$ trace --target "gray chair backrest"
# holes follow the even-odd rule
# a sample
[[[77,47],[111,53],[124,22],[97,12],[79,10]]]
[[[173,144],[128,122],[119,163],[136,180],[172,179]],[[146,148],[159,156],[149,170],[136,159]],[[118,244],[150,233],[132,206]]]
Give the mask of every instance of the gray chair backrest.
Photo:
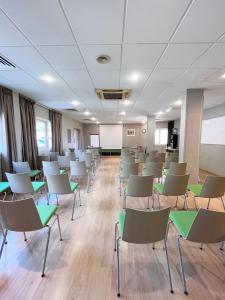
[[[43,168],[43,172],[45,177],[46,176],[50,174],[51,175],[55,175],[60,174],[60,170],[59,165],[57,161],[44,161],[42,162]]]
[[[18,174],[5,173],[7,178],[12,192],[20,194],[33,193],[34,191],[29,174],[25,173],[16,173]]]
[[[75,161],[76,159],[76,157],[75,152],[70,152],[70,151],[66,153],[66,157],[68,157],[70,161]]]
[[[200,197],[207,198],[212,198],[223,197],[225,192],[225,177],[221,176],[214,176],[211,175],[207,176],[203,185],[200,195]]]
[[[85,161],[70,161],[70,175],[73,176],[86,176],[87,174],[86,170],[86,166]]]
[[[165,161],[166,153],[158,153],[158,160],[159,162],[163,162],[164,164]]]
[[[140,152],[138,156],[138,159],[140,163],[144,163],[146,160],[147,155],[145,153],[141,152]]]
[[[143,170],[143,175],[146,176],[153,176],[153,178],[158,178],[162,177],[163,163],[161,162],[148,162],[145,164],[145,168]]]
[[[138,175],[139,169],[139,164],[137,163],[128,163],[124,162],[121,164],[121,168],[120,177],[123,178],[129,178],[130,175]]]
[[[151,176],[145,176],[131,175],[129,176],[128,185],[128,191],[127,195],[133,197],[148,197],[152,196],[153,188],[153,177]]]
[[[126,155],[122,157],[122,161],[128,163],[134,163],[135,161],[135,157],[132,155]]]
[[[14,201],[0,201],[0,213],[1,215],[4,228],[12,231],[25,232],[37,230],[43,228],[43,226],[33,199],[29,197],[29,199],[18,200]]]
[[[152,243],[165,239],[167,230],[169,216],[170,208],[166,208],[161,210],[155,211],[145,211],[135,210],[127,208],[126,211],[125,221],[122,239],[127,242],[139,244]]]
[[[186,171],[186,168],[187,164],[185,161],[184,163],[170,162],[169,169],[168,171],[170,175],[185,175]]]
[[[89,168],[93,166],[93,158],[91,153],[86,153],[88,152],[84,153],[84,159],[86,167]]]
[[[192,225],[186,238],[191,241],[193,242],[202,243],[217,243],[225,241],[225,212],[223,212],[213,211],[201,208],[198,212],[198,213]]]
[[[57,158],[59,154],[59,152],[55,152],[51,151],[49,153],[50,161],[57,161]]]
[[[159,161],[157,156],[151,156],[153,155],[149,156],[146,158],[146,162],[158,162]]]
[[[187,188],[189,178],[189,174],[185,174],[187,175],[167,175],[165,181],[164,185],[163,192],[162,194],[168,196],[176,196],[185,195]]]
[[[82,149],[76,149],[75,152],[76,157],[78,157],[79,161],[81,160],[83,151]]]
[[[45,177],[47,177],[48,190],[50,194],[68,194],[72,193],[71,190],[68,174],[52,175],[49,174]]]
[[[70,166],[70,157],[66,156],[59,156],[57,157],[58,163],[60,168],[69,168]]]
[[[13,166],[13,171],[16,173],[26,173],[30,175],[31,175],[31,169],[28,162],[12,162]]]

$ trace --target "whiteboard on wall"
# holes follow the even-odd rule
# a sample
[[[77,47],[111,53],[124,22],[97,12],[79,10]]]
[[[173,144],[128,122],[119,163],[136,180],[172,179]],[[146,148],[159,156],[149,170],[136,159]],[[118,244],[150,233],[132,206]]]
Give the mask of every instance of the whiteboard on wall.
[[[204,144],[208,144],[225,145],[225,116],[222,117],[214,118],[206,120],[203,120],[202,124],[202,128],[201,143]]]
[[[121,149],[122,147],[123,128],[123,126],[121,125],[100,125],[100,147],[103,149]]]

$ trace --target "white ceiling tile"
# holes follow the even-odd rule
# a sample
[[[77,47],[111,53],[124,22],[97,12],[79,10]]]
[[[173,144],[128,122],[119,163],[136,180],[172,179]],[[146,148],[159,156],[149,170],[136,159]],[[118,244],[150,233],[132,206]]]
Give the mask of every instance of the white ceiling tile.
[[[23,69],[27,71],[32,70],[37,70],[47,71],[52,69],[49,65],[40,55],[34,48],[30,46],[25,46],[27,47],[0,47],[0,53],[2,54],[7,58],[13,63],[17,65],[18,67]]]
[[[169,83],[161,82],[162,83],[149,82],[146,86],[141,95],[140,99],[142,100],[146,100],[153,99],[153,101],[157,101],[157,99],[156,99],[165,89],[169,87],[170,84]]]
[[[76,46],[40,46],[36,48],[40,51],[40,52],[51,65],[57,70],[65,69],[70,70],[76,70],[85,69],[85,65],[84,64],[81,56]]]
[[[211,74],[216,72],[218,70],[216,69],[189,69],[179,78],[178,83],[183,82],[199,82],[204,80]]]
[[[151,75],[149,81],[152,82],[169,82],[167,83],[175,82],[185,71],[185,69],[155,69],[153,73]]]
[[[68,25],[58,2],[54,0],[37,0],[20,0],[18,4],[18,0],[8,1],[0,0],[0,6],[7,15],[18,27],[31,41],[34,45],[60,45],[73,44],[74,42],[73,36]]]
[[[220,68],[225,66],[225,54],[224,56],[225,50],[225,44],[216,44],[212,47],[203,55],[192,65],[192,68]]]
[[[154,68],[158,60],[166,46],[165,44],[137,44],[135,45],[125,45],[123,49],[122,66],[123,68],[132,69],[130,68],[145,69],[150,69]]]
[[[17,46],[28,45],[29,43],[29,41],[25,38],[8,18],[4,15],[2,11],[0,11],[0,29],[1,27],[0,34],[0,46]]]
[[[225,11],[225,0],[198,0],[193,2],[193,4],[187,14],[185,18],[178,29],[172,40],[174,42],[182,43],[192,42],[196,43],[203,42],[213,42],[217,40],[225,31],[225,17],[224,19]]]
[[[91,70],[90,73],[96,88],[103,88],[110,89],[119,88],[119,70]]]
[[[86,45],[80,47],[83,56],[86,64],[89,69],[117,69],[120,67],[121,50],[121,46],[119,45]],[[106,55],[110,56],[111,59],[109,63],[105,64],[99,64],[96,60],[97,56],[102,55],[102,54],[106,54]]]
[[[170,1],[160,0],[129,0],[128,3],[125,41],[131,43],[163,43],[168,42],[177,24],[185,10],[190,0],[174,0]]]
[[[121,72],[121,85],[122,87],[124,83],[125,84],[131,87],[131,88],[134,87],[142,86],[146,81],[152,71],[152,69],[122,69]],[[133,79],[136,75],[137,79]]]
[[[205,50],[211,45],[209,44],[170,44],[166,50],[162,58],[159,63],[158,68],[188,68]]]
[[[121,43],[122,37],[123,16],[124,4],[124,0],[94,0],[85,0],[87,1],[79,0],[62,0],[62,3],[68,17],[74,33],[79,44],[116,44]]]

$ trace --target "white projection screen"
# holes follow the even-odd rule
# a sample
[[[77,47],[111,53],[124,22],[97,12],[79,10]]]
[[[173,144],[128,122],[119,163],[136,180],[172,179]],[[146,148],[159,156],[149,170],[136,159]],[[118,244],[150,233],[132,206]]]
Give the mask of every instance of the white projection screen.
[[[214,118],[206,120],[203,120],[202,125],[202,130],[201,143],[204,144],[208,144],[225,145],[225,116],[222,117]]]
[[[122,125],[100,125],[100,147],[103,149],[121,149],[122,147],[122,143],[123,129]]]

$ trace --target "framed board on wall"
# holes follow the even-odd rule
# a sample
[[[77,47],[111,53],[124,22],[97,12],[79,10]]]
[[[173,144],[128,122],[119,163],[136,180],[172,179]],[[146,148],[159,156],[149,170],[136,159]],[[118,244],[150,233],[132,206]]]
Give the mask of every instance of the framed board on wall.
[[[127,136],[135,136],[135,129],[127,129]]]

